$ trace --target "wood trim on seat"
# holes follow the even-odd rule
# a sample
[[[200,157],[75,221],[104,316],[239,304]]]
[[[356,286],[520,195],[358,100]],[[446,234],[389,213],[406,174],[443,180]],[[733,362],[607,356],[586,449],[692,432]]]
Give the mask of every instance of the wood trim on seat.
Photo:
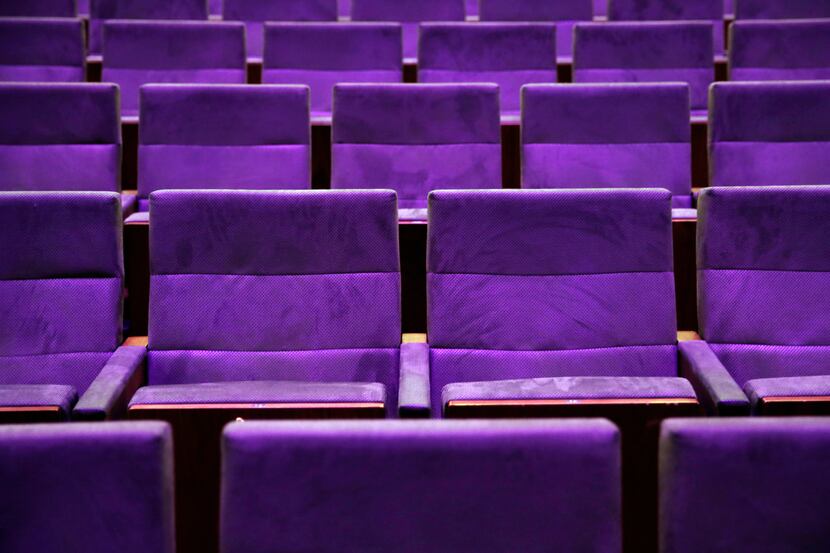
[[[383,410],[385,405],[381,402],[314,402],[296,403],[287,402],[283,403],[194,403],[172,404],[141,404],[128,407],[130,411],[143,410],[191,410],[252,409],[327,409],[352,409]]]
[[[830,403],[830,396],[769,396],[761,399],[762,404],[763,403]]]
[[[574,405],[661,405],[688,404],[698,404],[697,400],[693,398],[623,398],[589,399],[548,399],[506,400],[452,400],[447,403],[447,407],[462,408],[489,407],[522,407]]]
[[[58,406],[0,406],[0,412],[60,412],[60,407]]]

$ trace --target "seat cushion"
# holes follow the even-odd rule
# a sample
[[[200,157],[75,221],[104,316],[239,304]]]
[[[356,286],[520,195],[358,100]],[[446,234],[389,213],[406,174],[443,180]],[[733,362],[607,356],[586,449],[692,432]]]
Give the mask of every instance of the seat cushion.
[[[820,375],[818,376],[805,376],[755,379],[747,381],[743,387],[744,391],[751,400],[753,411],[766,399],[773,397],[791,397],[830,396],[830,375]]]
[[[63,419],[68,419],[72,408],[78,400],[78,395],[74,387],[65,385],[0,385],[0,407],[46,407],[57,406]]]

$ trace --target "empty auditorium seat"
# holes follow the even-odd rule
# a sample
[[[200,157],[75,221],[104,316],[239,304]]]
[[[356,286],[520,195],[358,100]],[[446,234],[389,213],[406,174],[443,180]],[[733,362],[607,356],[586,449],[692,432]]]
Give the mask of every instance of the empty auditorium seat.
[[[714,55],[711,25],[703,22],[646,22],[618,23],[579,23],[575,29],[574,52],[574,82],[655,82],[678,81],[690,84],[692,116],[705,117],[707,106],[707,90],[714,78]]]
[[[91,54],[100,54],[103,49],[103,28],[108,20],[208,20],[208,0],[142,0],[138,1],[110,0],[90,0],[89,37],[89,49]]]
[[[564,62],[570,61],[572,56],[573,32],[573,26],[578,21],[592,21],[592,0],[569,0],[553,2],[546,0],[480,0],[480,21],[506,21],[548,23],[555,23],[557,36],[556,47],[556,55]]]
[[[247,54],[249,58],[257,59],[263,57],[263,26],[266,21],[325,21],[336,22],[338,17],[337,12],[337,0],[224,0],[223,7],[223,20],[228,21],[245,21],[246,31]],[[292,50],[291,55],[302,58],[305,53],[301,50]]]
[[[85,64],[84,37],[82,21],[78,19],[62,18],[15,18],[0,18],[0,81],[69,82],[82,82],[85,78],[84,70]]]
[[[313,118],[329,122],[331,115],[333,86],[340,82],[402,82],[402,38],[400,25],[392,23],[270,23],[265,25],[265,45],[262,81],[266,83],[287,83],[304,84],[310,86],[310,104]]]
[[[266,422],[235,423],[227,427],[223,437],[224,460],[221,533],[224,553],[262,553],[276,551],[314,551],[318,553],[350,553],[378,551],[454,553],[539,552],[555,550],[591,553],[620,552],[620,459],[618,430],[605,419],[561,421],[451,421],[319,422],[314,423]]]
[[[0,0],[0,17],[75,17],[76,13],[75,0]]]
[[[619,188],[658,187],[670,190],[673,194],[672,205],[677,208],[692,208],[690,167],[691,159],[689,115],[689,86],[681,83],[621,84],[590,84],[530,85],[523,88],[522,139],[522,187],[527,188]]]
[[[0,265],[0,420],[66,420],[74,406],[76,417],[105,418],[118,414],[123,408],[122,395],[133,391],[133,379],[141,377],[139,367],[144,357],[143,348],[121,346],[123,261],[121,247],[121,208],[118,195],[110,192],[0,192],[0,240],[4,246]]]
[[[556,26],[552,24],[512,23],[426,23],[421,25],[418,58],[418,80],[425,83],[436,82],[491,82],[499,84],[502,114],[517,116],[520,109],[520,87],[528,83],[546,83],[556,82]]]
[[[735,0],[735,19],[797,19],[826,18],[830,17],[830,2],[826,0]]]
[[[386,0],[351,0],[351,21],[374,21],[397,22],[402,24],[403,32],[403,54],[405,58],[412,59],[417,56],[418,40],[418,27],[421,22],[430,21],[465,21],[465,0],[397,0],[393,2]]]
[[[0,485],[5,503],[0,531],[0,548],[5,553],[30,553],[34,551],[121,553],[174,553],[173,474],[170,428],[161,422],[57,425],[0,426]]]
[[[830,550],[830,531],[827,524],[830,514],[827,498],[830,493],[830,479],[826,479],[826,469],[830,460],[830,418],[781,418],[745,419],[667,420],[662,429],[661,460],[661,553],[728,552],[732,553],[787,552],[814,552]]]
[[[724,0],[697,0],[693,1],[681,0],[609,0],[608,19],[612,21],[682,21],[686,20],[711,21],[713,26],[714,52],[719,55],[724,55]]]
[[[343,84],[335,86],[332,137],[332,188],[392,188],[397,190],[401,219],[424,219],[428,191],[437,188],[501,188],[501,153],[499,119],[498,88],[495,84],[417,84],[399,85]]]
[[[709,155],[711,184],[715,186],[734,186],[817,184],[830,184],[830,165],[826,161],[830,146],[830,81],[803,81],[799,82],[728,83],[715,83],[710,92],[710,106]]]
[[[789,186],[785,187],[720,187],[705,189],[700,198],[700,217],[698,225],[698,298],[701,341],[680,344],[708,357],[711,370],[701,382],[708,390],[712,406],[716,408],[723,395],[747,406],[739,385],[750,399],[755,413],[802,409],[826,409],[830,403],[830,327],[830,298],[827,293],[830,272],[830,187]]]
[[[140,90],[141,106],[139,137],[138,197],[140,211],[147,211],[150,192],[162,189],[261,189],[310,188],[310,131],[307,86],[254,85],[145,85]]]
[[[121,91],[122,116],[133,117],[138,114],[139,90],[140,86],[147,83],[221,83],[244,84],[246,80],[244,34],[244,25],[240,23],[190,22],[112,21],[104,26],[103,80],[119,84]]]
[[[737,21],[730,27],[729,72],[729,80],[753,81],[830,79],[830,19],[816,20]]]

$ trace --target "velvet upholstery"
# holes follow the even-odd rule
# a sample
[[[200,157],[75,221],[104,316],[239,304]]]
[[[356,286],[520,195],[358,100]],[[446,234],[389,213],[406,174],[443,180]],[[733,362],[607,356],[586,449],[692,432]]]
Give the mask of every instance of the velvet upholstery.
[[[791,20],[759,21],[743,20],[737,21],[730,27],[729,74],[730,80],[748,81],[799,80],[811,80],[830,79],[830,20]]]
[[[78,394],[74,387],[67,385],[52,385],[46,384],[36,385],[14,384],[0,384],[0,407],[57,407],[59,411],[59,419],[64,420],[69,420],[72,410],[78,399]]]
[[[438,188],[497,188],[501,186],[501,154],[498,97],[498,86],[491,84],[460,84],[376,85],[344,84],[335,86],[332,134],[332,188],[393,188],[397,191],[400,208],[425,208],[428,191]]]
[[[310,130],[307,87],[301,86],[223,85],[144,85],[140,91],[140,105],[138,196],[143,207],[151,192],[161,189],[253,189],[310,188]]]
[[[650,22],[579,23],[575,28],[574,45],[574,82],[657,82],[676,81],[689,83],[690,88],[691,110],[705,111],[707,107],[707,89],[714,79],[714,51],[711,25],[704,22]]]
[[[592,0],[562,0],[554,2],[547,0],[480,0],[480,10],[479,17],[481,21],[509,21],[547,23],[556,23],[556,54],[562,59],[567,60],[572,56],[573,26],[578,21],[592,21]]]
[[[534,23],[426,23],[421,25],[418,58],[418,82],[493,82],[499,85],[501,112],[518,114],[520,107],[520,89],[525,83],[556,82],[556,26],[552,24]]]
[[[126,413],[127,404],[136,386],[143,382],[146,371],[146,346],[129,346],[125,345],[118,348],[108,360],[106,364],[75,406],[72,412],[72,420],[98,421],[118,419],[122,418]]]
[[[724,54],[724,15],[725,11],[724,0],[608,0],[608,20],[613,21],[679,21],[690,20],[711,22],[713,29],[714,51],[718,54]]]
[[[232,423],[224,431],[221,531],[221,548],[226,553],[263,553],[277,550],[351,553],[377,551],[454,553],[539,552],[552,550],[607,553],[620,552],[620,432],[608,420],[566,420],[502,421],[259,422]]]
[[[750,411],[750,403],[745,394],[705,341],[699,340],[691,340],[678,343],[679,363],[680,376],[689,380],[695,390],[704,409],[709,415],[732,416],[748,415]]]
[[[801,398],[814,397],[826,398],[830,397],[830,375],[821,375],[819,376],[807,376],[757,379],[747,381],[744,385],[744,391],[751,401],[753,414],[760,414],[763,401],[779,397]]]
[[[322,383],[383,383],[390,403],[396,405],[400,340],[400,281],[395,194],[390,191],[216,191],[155,191],[150,198],[150,233],[151,271],[148,371],[149,385],[242,381],[285,380]]]
[[[826,0],[734,0],[735,6],[735,19],[802,19],[825,18],[830,17],[830,3]]]
[[[49,17],[75,17],[76,13],[75,0],[0,0],[0,17],[36,17],[40,18]]]
[[[527,188],[659,187],[671,190],[673,206],[679,208],[691,207],[691,152],[689,118],[689,90],[686,84],[620,84],[589,84],[533,85],[523,88],[522,137],[522,187]],[[656,156],[662,160],[660,164],[653,163]]]
[[[827,527],[830,511],[827,500],[830,486],[826,471],[830,458],[830,418],[736,418],[732,419],[676,419],[663,422],[660,451],[660,539],[662,553],[728,552],[733,553],[785,553],[826,551],[830,546],[830,534]]]
[[[310,105],[313,115],[331,116],[333,88],[338,82],[402,82],[402,37],[400,25],[395,23],[268,23],[265,27],[265,45],[262,79],[264,83],[303,84],[310,86]]]
[[[81,82],[85,80],[84,66],[85,62],[83,25],[80,19],[14,18],[0,18],[0,81],[24,82]]]
[[[0,88],[0,153],[0,190],[81,190],[120,191],[120,164],[121,138],[118,114],[118,87],[111,84],[79,84],[1,83]]]
[[[429,345],[425,343],[402,343],[401,348],[399,396],[399,415],[403,418],[422,418],[430,415],[431,406],[430,397],[429,360]]]
[[[414,58],[417,54],[419,30],[419,23],[429,21],[465,21],[465,0],[397,0],[393,2],[386,0],[351,0],[351,21],[370,21],[397,22],[402,24],[403,38],[403,54],[405,58]]]
[[[5,553],[27,553],[48,551],[102,553],[174,553],[172,438],[169,425],[159,422],[136,423],[73,424],[69,425],[51,424],[0,426],[0,488],[5,502],[0,529],[0,549]]]
[[[244,84],[246,80],[244,34],[243,23],[221,22],[195,22],[111,21],[104,25],[103,80],[120,84],[122,115],[132,116],[137,115],[139,107],[139,87],[147,83],[205,83]]]

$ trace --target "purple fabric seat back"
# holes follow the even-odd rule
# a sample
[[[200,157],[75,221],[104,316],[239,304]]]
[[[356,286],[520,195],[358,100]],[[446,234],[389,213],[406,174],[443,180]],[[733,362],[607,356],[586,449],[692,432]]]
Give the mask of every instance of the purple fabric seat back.
[[[573,27],[577,21],[592,21],[592,0],[569,0],[552,2],[548,0],[480,0],[480,10],[479,17],[481,21],[503,21],[549,23],[556,23],[556,55],[564,59],[572,57]]]
[[[313,22],[325,21],[336,22],[338,17],[337,10],[337,0],[224,0],[223,9],[223,20],[228,21],[240,21],[245,22],[246,30],[247,54],[249,58],[261,58],[263,54],[263,26],[266,21],[290,21]],[[303,51],[293,51],[292,54],[303,56]]]
[[[434,191],[430,196],[428,242],[428,334],[431,350],[432,405],[441,405],[441,389],[448,383],[562,376],[677,376],[676,326],[672,253],[670,194],[666,190],[616,190]]]
[[[418,81],[425,82],[493,82],[499,85],[502,112],[518,113],[520,109],[520,89],[524,84],[556,82],[556,28],[555,24],[533,23],[426,23],[421,25],[418,59]]]
[[[332,138],[332,188],[393,188],[397,190],[400,208],[425,208],[428,191],[438,188],[499,188],[501,184],[501,154],[498,97],[498,87],[492,84],[441,84],[373,85],[345,84],[335,86]]]
[[[705,189],[699,202],[698,243],[698,306],[701,334],[740,385],[751,379],[829,374],[830,370],[830,298],[827,292],[830,282],[830,187],[795,186],[791,187],[721,187]]]
[[[0,192],[0,214],[3,254],[0,260],[0,384],[50,384],[71,385],[82,395],[120,343],[121,331],[123,263],[122,259],[120,198],[118,194],[107,192]]]
[[[709,137],[710,180],[713,186],[742,186],[816,184],[830,184],[830,165],[826,161],[830,153],[830,81],[803,81],[799,82],[717,83],[711,89]]]
[[[401,341],[400,288],[395,194],[391,191],[159,191],[150,196],[150,235],[151,273],[148,371],[150,384],[168,384],[260,380],[286,380],[320,382],[377,382],[386,385],[388,403],[396,406],[399,350]]]
[[[103,29],[107,20],[208,20],[208,5],[207,0],[90,0],[89,49],[91,54],[101,54],[103,49]]]
[[[574,82],[658,82],[677,81],[689,83],[691,93],[691,110],[707,110],[707,89],[714,79],[714,55],[711,25],[704,22],[647,22],[617,23],[581,23],[576,26],[574,46]]]
[[[830,17],[830,2],[823,0],[734,0],[736,19],[802,19],[825,18]]]
[[[3,510],[0,548],[5,553],[30,553],[35,551],[148,553],[174,553],[173,468],[171,431],[167,423],[155,422],[134,423],[92,423],[17,425],[0,426],[0,487],[7,505]]]
[[[830,19],[817,20],[757,21],[743,20],[737,21],[730,27],[729,72],[730,80],[748,81],[797,80],[813,80],[830,79]]]
[[[303,86],[249,85],[145,85],[141,90],[141,118],[139,145],[138,195],[141,209],[146,210],[146,201],[152,191],[163,189],[295,189],[310,188],[310,129],[308,105],[308,89]]]
[[[0,81],[23,82],[83,82],[85,77],[84,35],[82,21],[78,19],[60,18],[51,19],[43,18],[1,18],[0,23]]]
[[[656,187],[669,189],[673,195],[673,207],[691,208],[691,157],[688,86],[680,83],[641,84],[621,83],[577,85],[573,84],[527,86],[523,91],[522,136],[522,187],[527,188],[592,188],[597,187],[620,188]]]
[[[351,0],[351,21],[372,21],[397,22],[402,24],[403,36],[403,54],[405,58],[413,58],[417,56],[419,23],[429,21],[465,21],[465,0]]]
[[[40,84],[9,83],[0,85],[0,162],[0,190],[83,190],[120,191],[120,169],[121,137],[118,112],[118,87],[111,84]]]
[[[494,553],[512,551],[527,553],[549,552],[553,543],[557,551],[615,553],[621,550],[620,522],[621,512],[619,432],[609,421],[593,420],[463,421],[423,421],[253,422],[227,426],[223,440],[223,463],[221,539],[223,553],[262,553],[279,551],[312,551],[318,553],[399,552]]]
[[[391,23],[268,23],[265,30],[265,46],[262,81],[266,83],[303,84],[310,86],[311,113],[329,116],[331,112],[333,89],[336,84],[342,82],[402,82],[402,32],[399,24]]]
[[[781,418],[676,419],[663,422],[660,451],[661,504],[660,519],[661,552],[666,553],[692,553],[721,551],[735,553],[769,553],[823,551],[830,550],[830,533],[827,528],[830,512],[827,501],[830,485],[826,472],[830,461],[830,421],[826,418]]]
[[[132,116],[138,113],[139,87],[148,83],[189,83],[244,84],[246,80],[244,25],[240,23],[195,22],[114,21],[106,23],[104,29],[103,80],[119,84],[121,91],[122,115]]]
[[[76,17],[76,9],[75,0],[0,0],[0,16],[5,17]]]
[[[686,20],[711,21],[713,26],[714,51],[718,54],[724,54],[724,0],[609,0],[608,19],[612,21],[682,21]]]

